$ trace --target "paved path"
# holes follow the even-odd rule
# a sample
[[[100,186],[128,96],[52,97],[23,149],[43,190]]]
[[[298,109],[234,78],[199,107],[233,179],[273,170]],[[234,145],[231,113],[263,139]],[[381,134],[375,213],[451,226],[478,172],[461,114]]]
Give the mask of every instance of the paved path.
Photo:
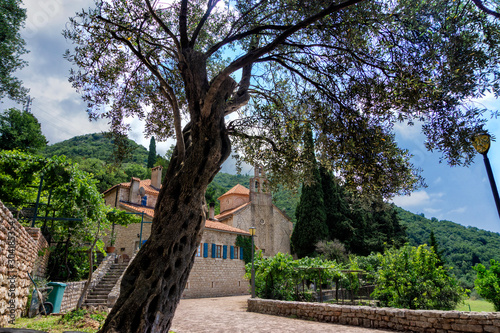
[[[247,300],[249,296],[235,296],[231,297],[212,298],[194,299],[182,299],[176,311],[171,330],[177,333],[214,333],[265,332],[281,333],[282,332],[299,332],[303,333],[320,332],[363,333],[375,333],[390,332],[394,333],[394,331],[370,329],[359,327],[316,322],[261,314],[246,311],[247,307]]]

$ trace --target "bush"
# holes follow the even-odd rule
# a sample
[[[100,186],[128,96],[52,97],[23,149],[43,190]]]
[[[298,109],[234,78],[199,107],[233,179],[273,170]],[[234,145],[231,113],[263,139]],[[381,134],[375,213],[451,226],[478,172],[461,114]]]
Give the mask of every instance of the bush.
[[[380,260],[380,267],[377,274],[375,291],[372,293],[372,297],[379,300],[383,306],[387,306],[401,308],[420,309],[453,310],[459,302],[465,298],[465,290],[459,286],[455,278],[449,275],[449,269],[438,265],[438,258],[432,249],[423,244],[417,248],[407,245],[399,249],[387,249],[383,255],[379,254]]]
[[[254,260],[255,270],[255,275],[256,295],[261,298],[284,300],[312,300],[312,293],[308,290],[303,291],[297,286],[303,281],[317,285],[326,283],[333,280],[338,280],[342,277],[340,271],[341,266],[333,261],[323,260],[319,258],[313,258],[305,257],[299,260],[293,260],[292,256],[288,254],[279,253],[272,257],[264,259],[260,250],[256,255]],[[246,265],[246,278],[250,279],[251,275],[251,263]],[[317,268],[323,268],[321,271],[321,279]]]
[[[477,272],[477,277],[475,281],[475,287],[479,295],[489,302],[493,303],[495,311],[500,311],[500,263],[492,259],[490,261],[490,268],[488,269],[482,264],[478,264],[472,268]]]

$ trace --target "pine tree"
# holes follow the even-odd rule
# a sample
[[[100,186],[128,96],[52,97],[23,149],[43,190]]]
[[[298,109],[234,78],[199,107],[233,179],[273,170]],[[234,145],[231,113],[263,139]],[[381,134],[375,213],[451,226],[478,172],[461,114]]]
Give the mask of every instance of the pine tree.
[[[153,135],[150,140],[149,151],[147,166],[147,168],[151,168],[155,166],[157,154],[156,156],[156,148],[155,139]]]
[[[296,210],[296,215],[297,221],[291,237],[291,243],[293,250],[299,258],[313,255],[315,251],[315,246],[319,241],[328,239],[328,228],[326,224],[326,214],[323,199],[323,193],[320,174],[317,165],[314,152],[314,146],[312,134],[312,130],[308,127],[304,135],[304,158],[306,163],[310,163],[309,169],[310,181],[303,183],[301,198]]]

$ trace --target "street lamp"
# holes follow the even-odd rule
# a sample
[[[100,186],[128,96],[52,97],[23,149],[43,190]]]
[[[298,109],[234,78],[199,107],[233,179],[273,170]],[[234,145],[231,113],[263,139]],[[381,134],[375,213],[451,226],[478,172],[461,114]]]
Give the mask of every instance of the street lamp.
[[[251,272],[251,297],[254,298],[256,297],[255,292],[255,277],[254,258],[254,239],[256,228],[254,227],[250,227],[249,230],[251,237],[251,261],[252,265]]]
[[[498,192],[496,184],[494,178],[489,160],[487,154],[489,150],[491,141],[491,136],[488,134],[480,134],[475,137],[473,143],[475,150],[479,153],[483,155],[485,165],[490,184],[499,216],[500,218],[500,201]]]

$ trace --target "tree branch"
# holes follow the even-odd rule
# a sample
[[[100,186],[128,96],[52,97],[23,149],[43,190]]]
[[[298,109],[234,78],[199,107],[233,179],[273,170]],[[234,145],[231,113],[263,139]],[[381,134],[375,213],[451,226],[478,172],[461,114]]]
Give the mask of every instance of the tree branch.
[[[203,26],[209,17],[213,9],[219,1],[220,0],[209,0],[207,5],[207,9],[204,15],[198,24],[189,43],[189,47],[194,47],[194,45],[199,34]]]
[[[187,30],[187,13],[188,1],[186,0],[182,0],[181,3],[181,7],[179,15],[179,25],[180,39],[180,43],[181,49],[184,48],[188,47],[189,39],[188,41]]]
[[[206,116],[210,113],[211,107],[216,95],[216,93],[224,81],[230,74],[243,67],[254,62],[263,55],[271,51],[286,40],[290,36],[296,32],[308,26],[326,16],[330,14],[341,10],[356,4],[365,0],[349,0],[339,4],[333,4],[326,8],[296,24],[288,28],[281,34],[276,37],[273,41],[262,47],[250,51],[245,55],[235,60],[214,78],[207,93],[201,112],[202,116]]]
[[[180,50],[180,46],[179,42],[176,37],[172,32],[166,25],[158,16],[154,10],[150,2],[150,0],[145,0],[147,6],[150,13],[154,19],[159,25],[167,34],[171,38],[178,49],[179,50]]]
[[[498,19],[500,19],[500,13],[497,12],[489,9],[483,4],[481,0],[472,0],[477,7],[484,12],[497,18]]]

